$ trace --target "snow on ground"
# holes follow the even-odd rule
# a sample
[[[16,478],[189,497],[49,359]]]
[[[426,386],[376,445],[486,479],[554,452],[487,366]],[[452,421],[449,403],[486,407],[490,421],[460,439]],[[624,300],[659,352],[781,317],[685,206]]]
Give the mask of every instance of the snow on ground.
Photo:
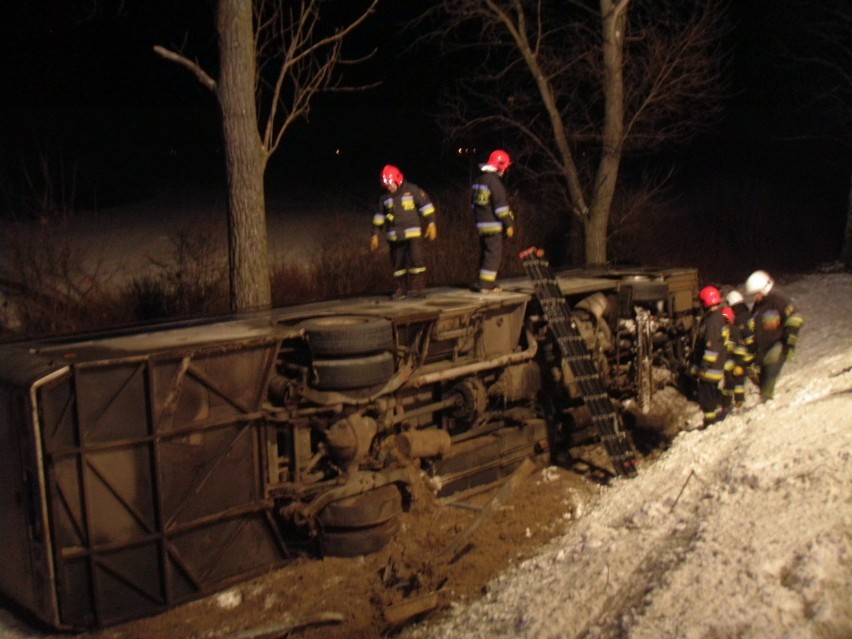
[[[852,638],[852,320],[852,275],[808,276],[782,289],[795,300],[806,320],[795,359],[784,367],[773,402],[758,404],[753,387],[745,410],[707,429],[681,432],[663,457],[631,479],[617,480],[565,535],[553,541],[536,556],[492,582],[481,600],[451,609],[443,619],[427,622],[402,634],[406,639],[528,637],[632,638],[636,639],[763,638]]]

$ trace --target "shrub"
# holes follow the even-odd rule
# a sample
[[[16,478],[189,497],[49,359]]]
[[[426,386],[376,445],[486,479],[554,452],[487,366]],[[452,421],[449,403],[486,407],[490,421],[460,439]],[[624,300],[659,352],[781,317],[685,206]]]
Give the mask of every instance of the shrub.
[[[193,220],[178,231],[172,239],[172,248],[169,260],[150,260],[158,272],[154,275],[147,275],[133,279],[126,294],[133,308],[137,321],[182,317],[204,316],[225,313],[228,309],[228,269],[222,240],[217,238],[214,226]]]
[[[392,284],[392,275],[385,249],[372,253],[369,248],[369,231],[353,234],[348,226],[341,220],[333,225],[333,230],[325,236],[323,244],[314,263],[314,274],[321,300],[344,296],[362,294],[373,294],[390,291]]]
[[[4,287],[7,291],[7,329],[16,329],[27,334],[63,333],[83,330],[122,322],[127,320],[126,309],[112,306],[113,295],[109,286],[114,274],[105,272],[102,261],[88,261],[86,249],[75,245],[70,239],[68,230],[71,222],[71,213],[63,208],[45,209],[35,221],[29,220],[12,221],[5,226],[3,239],[7,254]]]

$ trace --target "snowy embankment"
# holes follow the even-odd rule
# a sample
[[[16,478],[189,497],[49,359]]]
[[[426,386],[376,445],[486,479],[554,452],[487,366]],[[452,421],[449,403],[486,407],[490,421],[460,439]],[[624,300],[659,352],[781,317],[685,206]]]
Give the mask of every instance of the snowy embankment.
[[[758,404],[753,386],[745,409],[706,430],[681,432],[661,459],[632,479],[618,480],[604,492],[598,503],[537,555],[495,580],[481,600],[451,609],[444,617],[410,629],[405,638],[577,637],[672,639],[722,637],[852,637],[852,320],[852,275],[835,274],[806,277],[782,289],[797,303],[806,320],[795,359],[785,366],[773,402]]]

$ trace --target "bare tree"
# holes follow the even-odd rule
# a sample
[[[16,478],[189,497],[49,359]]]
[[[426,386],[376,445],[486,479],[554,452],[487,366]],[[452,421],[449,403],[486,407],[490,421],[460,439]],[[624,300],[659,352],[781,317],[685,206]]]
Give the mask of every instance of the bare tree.
[[[366,0],[363,10],[350,7],[350,15],[342,26],[330,27],[320,20],[321,0],[286,2],[282,0],[218,0],[217,21],[219,44],[219,78],[215,79],[200,64],[181,51],[155,45],[154,50],[163,57],[185,67],[216,96],[222,115],[228,182],[230,305],[233,311],[267,307],[271,304],[270,277],[263,178],[269,157],[278,149],[287,130],[299,119],[307,117],[314,97],[322,91],[342,88],[336,70],[339,65],[356,61],[344,59],[342,47],[345,38],[371,15],[380,0]]]
[[[445,128],[456,138],[487,130],[499,132],[503,139],[510,134],[521,164],[536,174],[539,191],[549,187],[583,227],[585,263],[606,263],[611,210],[624,154],[651,151],[689,139],[717,118],[724,93],[722,37],[727,31],[723,0],[701,0],[688,6],[673,0],[573,0],[566,2],[546,2],[542,0],[443,0],[440,10],[449,17],[436,33],[471,60],[476,52],[484,53],[445,108]]]

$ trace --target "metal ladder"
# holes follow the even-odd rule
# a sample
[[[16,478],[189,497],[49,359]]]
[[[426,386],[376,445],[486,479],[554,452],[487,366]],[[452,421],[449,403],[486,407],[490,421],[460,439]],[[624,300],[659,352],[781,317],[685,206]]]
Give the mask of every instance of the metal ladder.
[[[532,282],[546,321],[554,337],[562,362],[568,365],[580,390],[585,404],[591,412],[593,423],[618,475],[636,476],[636,457],[626,433],[622,430],[619,416],[614,407],[586,345],[585,341],[579,331],[552,270],[541,249],[530,247],[519,254],[526,273]],[[567,388],[569,380],[564,379]]]

